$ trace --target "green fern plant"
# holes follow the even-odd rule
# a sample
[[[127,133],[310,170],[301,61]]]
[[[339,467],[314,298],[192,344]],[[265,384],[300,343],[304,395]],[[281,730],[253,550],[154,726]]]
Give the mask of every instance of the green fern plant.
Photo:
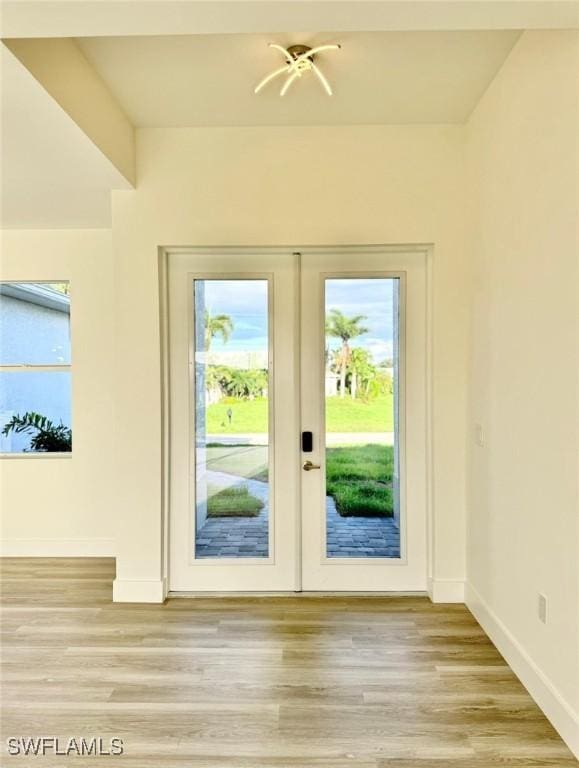
[[[62,424],[56,425],[46,417],[34,412],[27,412],[21,416],[17,413],[10,421],[6,423],[2,431],[3,435],[8,436],[12,430],[16,433],[32,434],[29,450],[43,452],[70,452],[72,448],[72,436],[71,429]]]

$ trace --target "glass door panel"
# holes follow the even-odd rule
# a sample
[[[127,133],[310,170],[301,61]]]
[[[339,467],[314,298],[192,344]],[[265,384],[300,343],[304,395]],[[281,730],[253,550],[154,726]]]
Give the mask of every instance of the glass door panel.
[[[194,280],[194,361],[195,465],[192,513],[195,519],[195,538],[194,557],[199,558],[267,558],[269,554],[269,517],[271,502],[269,479],[269,394],[270,386],[268,281],[245,279],[227,280]]]
[[[399,349],[399,278],[347,278],[325,278],[325,471],[326,493],[326,554],[328,558],[400,558],[400,507],[397,436]]]

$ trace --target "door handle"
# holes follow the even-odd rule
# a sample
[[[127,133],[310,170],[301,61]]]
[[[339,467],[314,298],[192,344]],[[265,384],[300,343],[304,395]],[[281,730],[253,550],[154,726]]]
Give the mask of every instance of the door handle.
[[[314,464],[310,461],[308,460],[303,463],[303,469],[308,472],[315,469],[320,469],[320,465],[318,464]]]

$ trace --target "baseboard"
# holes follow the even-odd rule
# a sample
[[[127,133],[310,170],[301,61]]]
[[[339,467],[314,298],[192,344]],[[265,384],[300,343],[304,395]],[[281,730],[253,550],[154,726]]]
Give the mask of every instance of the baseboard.
[[[579,716],[534,662],[510,631],[491,609],[473,586],[467,581],[465,593],[466,605],[540,708],[572,752],[579,760]]]
[[[113,602],[126,603],[163,603],[167,597],[166,579],[152,580],[127,580],[115,579],[113,583]]]
[[[465,599],[465,582],[462,580],[440,579],[434,579],[430,578],[428,581],[428,593],[430,598],[433,603],[464,603]]]
[[[97,538],[78,539],[70,538],[6,538],[0,540],[0,556],[5,557],[114,557],[116,553],[116,543],[113,539]]]
[[[301,600],[332,599],[340,599],[346,597],[350,597],[362,600],[367,599],[375,599],[381,597],[394,599],[424,597],[428,595],[425,591],[400,591],[390,592],[386,591],[370,592],[344,591],[251,591],[201,591],[169,590],[167,597],[179,599],[198,599],[208,598],[213,599],[238,597],[247,598],[296,598]]]

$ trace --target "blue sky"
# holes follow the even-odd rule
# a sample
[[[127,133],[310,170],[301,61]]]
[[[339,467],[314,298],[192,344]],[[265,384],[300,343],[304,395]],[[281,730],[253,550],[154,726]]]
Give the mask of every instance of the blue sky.
[[[205,304],[211,315],[224,314],[231,316],[234,326],[233,332],[225,346],[220,337],[213,338],[211,350],[218,352],[226,350],[230,352],[267,350],[268,320],[267,280],[205,280]]]
[[[356,339],[353,343],[370,351],[376,363],[392,356],[393,320],[392,316],[394,279],[348,279],[340,278],[326,280],[326,312],[335,307],[348,316],[365,315],[363,323],[368,329],[368,333]],[[206,280],[205,285],[205,303],[211,314],[226,314],[232,317],[234,325],[233,333],[225,346],[219,337],[213,340],[211,349],[215,351],[255,351],[267,349],[267,282],[263,280]],[[330,345],[333,350],[339,346],[340,340],[330,339]]]
[[[361,323],[369,332],[351,341],[351,346],[363,347],[372,354],[374,362],[378,363],[393,356],[393,296],[395,280],[379,278],[373,279],[340,279],[326,279],[326,313],[335,308],[347,316],[365,315],[365,319]],[[342,345],[339,339],[329,338],[328,342],[332,350]]]

